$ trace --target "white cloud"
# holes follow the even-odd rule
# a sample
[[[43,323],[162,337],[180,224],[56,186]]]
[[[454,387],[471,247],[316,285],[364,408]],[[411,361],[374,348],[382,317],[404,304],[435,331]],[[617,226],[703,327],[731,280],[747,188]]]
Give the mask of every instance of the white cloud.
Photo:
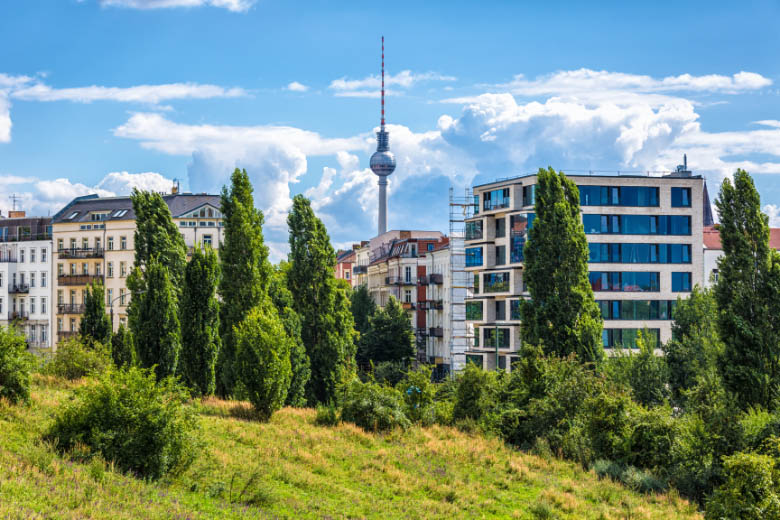
[[[11,96],[16,99],[32,101],[70,101],[84,103],[88,103],[96,101],[110,101],[144,103],[154,104],[164,101],[180,99],[200,99],[244,97],[249,94],[242,88],[226,88],[214,85],[204,85],[193,83],[181,83],[154,85],[142,85],[123,88],[117,87],[93,86],[57,89],[41,83],[23,87],[12,91]]]
[[[768,204],[763,207],[762,211],[769,216],[769,227],[776,228],[780,227],[780,206],[772,204]]]
[[[11,134],[12,122],[10,116],[10,104],[6,96],[0,90],[0,143],[6,142],[10,142],[11,138]]]
[[[761,121],[756,121],[752,123],[754,124],[776,128],[780,128],[780,121],[776,120],[759,120]]]
[[[337,79],[332,81],[329,88],[334,91],[336,96],[345,97],[379,97],[381,86],[381,76],[377,75],[371,75],[365,78],[356,80],[351,80],[344,78]],[[396,75],[385,74],[385,81],[386,93],[390,93],[389,87],[395,86],[401,89],[408,89],[417,83],[433,81],[444,82],[456,81],[456,77],[439,74],[434,72],[414,73],[409,70],[405,70]]]
[[[294,92],[305,92],[309,90],[309,87],[299,82],[295,81],[293,81],[287,85],[286,90]]]
[[[226,9],[233,12],[246,12],[257,0],[99,0],[102,6],[109,6],[139,9],[153,9],[168,8],[209,6]]]

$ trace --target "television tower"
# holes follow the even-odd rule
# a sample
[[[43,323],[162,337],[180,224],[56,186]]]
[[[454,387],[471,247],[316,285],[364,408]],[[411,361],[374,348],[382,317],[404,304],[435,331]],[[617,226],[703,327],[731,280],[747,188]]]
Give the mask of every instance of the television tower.
[[[385,105],[384,98],[385,94],[384,81],[384,38],[382,35],[381,104],[381,124],[379,132],[377,132],[377,151],[370,157],[370,167],[373,173],[378,176],[378,185],[379,189],[378,204],[378,235],[385,233],[387,229],[387,177],[393,173],[396,166],[396,162],[394,156],[389,150],[389,134],[385,128]]]

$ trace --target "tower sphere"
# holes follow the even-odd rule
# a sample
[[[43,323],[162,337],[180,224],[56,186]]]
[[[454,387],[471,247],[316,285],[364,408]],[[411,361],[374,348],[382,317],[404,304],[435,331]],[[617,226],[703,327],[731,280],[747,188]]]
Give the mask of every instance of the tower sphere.
[[[377,151],[370,157],[370,168],[375,175],[382,177],[386,177],[394,172],[396,165],[396,161],[392,152],[386,150],[384,151]]]

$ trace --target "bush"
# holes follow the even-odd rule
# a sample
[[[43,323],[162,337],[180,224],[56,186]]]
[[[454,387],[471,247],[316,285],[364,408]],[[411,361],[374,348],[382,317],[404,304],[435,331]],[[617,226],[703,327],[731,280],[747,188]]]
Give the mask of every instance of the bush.
[[[404,379],[395,386],[401,393],[404,399],[406,416],[413,422],[428,425],[433,424],[436,420],[436,412],[434,404],[434,400],[436,392],[435,385],[432,381],[432,367],[427,365],[421,365],[417,370],[409,371]]]
[[[780,496],[778,496],[778,473],[774,459],[770,456],[751,453],[739,453],[724,458],[724,467],[727,481],[717,488],[706,504],[706,519],[725,519],[756,520],[774,518],[780,518]]]
[[[397,361],[387,361],[377,363],[373,368],[373,378],[380,383],[394,386],[404,379],[407,369],[407,365],[405,362]]]
[[[495,409],[501,384],[502,375],[492,371],[485,371],[469,362],[459,379],[455,396],[453,412],[453,420],[457,422],[466,419],[480,422],[487,419],[488,414]]]
[[[644,334],[640,332],[637,342],[639,349],[638,353],[620,349],[616,350],[617,355],[607,360],[605,366],[609,378],[617,383],[631,388],[633,399],[644,406],[654,406],[662,404],[669,395],[668,387],[669,377],[669,370],[666,359],[662,356],[655,355],[653,346],[654,342],[648,340],[647,330]],[[648,338],[652,340],[652,335]]]
[[[275,308],[270,305],[264,305],[252,310],[246,318],[236,329],[236,368],[250,401],[253,405],[261,420],[269,420],[272,414],[284,405],[292,376],[290,356],[292,341],[286,332]]]
[[[152,371],[133,368],[124,371],[109,370],[97,380],[76,390],[75,400],[65,405],[44,437],[52,442],[63,452],[75,449],[85,449],[94,454],[100,454],[106,461],[112,461],[121,469],[143,477],[155,479],[182,471],[193,461],[197,446],[197,425],[193,411],[183,403],[189,398],[187,391],[170,377],[157,382]]]
[[[330,404],[331,405],[321,405],[317,407],[315,421],[315,425],[322,426],[337,426],[341,422],[338,409],[334,405]]]
[[[391,387],[387,387],[371,382],[363,383],[356,380],[348,386],[342,410],[342,420],[353,423],[368,431],[387,431],[397,427],[407,428],[410,423],[404,412],[404,404],[403,399],[398,391]]]
[[[31,354],[27,352],[25,338],[15,329],[11,327],[0,327],[0,398],[4,398],[13,403],[28,401],[30,396],[30,373],[34,365],[34,360]]]
[[[88,344],[80,338],[74,338],[58,345],[53,357],[44,368],[45,373],[72,380],[81,378],[89,375],[102,373],[111,366],[112,361],[109,349],[100,343],[92,341]]]
[[[114,364],[119,368],[132,366],[136,364],[136,357],[131,332],[121,323],[116,333],[111,336],[111,354]]]

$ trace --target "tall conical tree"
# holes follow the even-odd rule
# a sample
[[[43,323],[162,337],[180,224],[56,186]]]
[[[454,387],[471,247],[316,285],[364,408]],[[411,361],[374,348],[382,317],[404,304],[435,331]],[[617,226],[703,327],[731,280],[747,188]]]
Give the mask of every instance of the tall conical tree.
[[[136,364],[136,357],[131,334],[129,330],[121,323],[118,329],[111,339],[111,354],[115,365],[120,368],[128,368]]]
[[[604,357],[601,336],[603,322],[588,279],[588,245],[580,215],[579,194],[577,186],[562,173],[549,168],[539,170],[537,178],[535,211],[536,216],[524,248],[525,266],[523,275],[531,297],[522,303],[522,326],[523,342],[531,344],[541,344],[546,354],[565,356],[574,352],[582,362],[598,361]]]
[[[216,297],[216,290],[219,277],[219,265],[216,252],[208,246],[204,252],[196,246],[192,258],[185,268],[185,280],[181,303],[182,352],[180,364],[184,382],[198,395],[209,395],[215,392],[215,365],[221,342],[219,334],[219,304]]]
[[[146,291],[138,301],[136,320],[144,326],[137,327],[134,337],[139,363],[143,368],[155,367],[155,373],[159,379],[176,374],[181,348],[181,336],[177,300],[177,292],[172,283],[167,268],[153,257],[148,261],[144,275]]]
[[[217,391],[220,395],[227,396],[233,393],[238,378],[234,368],[236,345],[234,330],[245,318],[250,310],[258,306],[266,294],[270,273],[270,265],[268,261],[268,250],[264,243],[262,228],[264,220],[263,213],[254,207],[253,190],[246,171],[237,169],[231,175],[231,188],[224,187],[221,196],[221,208],[224,224],[224,242],[220,245],[219,256],[222,276],[219,285],[219,292],[222,302],[220,312],[220,324],[222,343],[217,366]]]
[[[358,352],[361,362],[372,361],[376,363],[389,361],[407,363],[415,356],[415,337],[409,317],[396,298],[391,296],[385,308],[377,310],[370,318],[368,329],[359,342]]]
[[[716,204],[720,218],[720,235],[724,255],[718,261],[719,275],[715,290],[719,313],[718,326],[725,351],[718,364],[725,387],[737,396],[739,404],[744,408],[757,405],[769,408],[773,406],[780,386],[780,324],[776,318],[780,313],[780,256],[769,247],[768,217],[761,212],[760,198],[752,179],[746,171],[738,169],[732,182],[728,179],[723,181]]]
[[[291,265],[287,275],[288,286],[292,294],[296,312],[300,315],[302,322],[302,338],[311,363],[312,374],[307,387],[307,399],[310,404],[334,402],[338,385],[346,376],[348,371],[354,368],[354,323],[350,308],[350,302],[345,290],[336,283],[334,271],[336,258],[324,225],[314,214],[309,200],[298,194],[293,201],[293,208],[288,217],[290,251],[289,258]]]
[[[80,334],[83,338],[87,338],[101,343],[108,346],[111,336],[111,324],[108,316],[105,311],[106,304],[105,299],[105,290],[102,283],[96,282],[86,289],[84,306],[85,308],[80,324]]]
[[[362,365],[368,362],[368,358],[364,356],[360,344],[362,339],[368,331],[370,327],[370,318],[376,313],[377,309],[376,305],[368,290],[367,285],[363,284],[350,291],[350,300],[351,310],[355,324],[355,329],[359,334],[356,341],[356,361]]]

